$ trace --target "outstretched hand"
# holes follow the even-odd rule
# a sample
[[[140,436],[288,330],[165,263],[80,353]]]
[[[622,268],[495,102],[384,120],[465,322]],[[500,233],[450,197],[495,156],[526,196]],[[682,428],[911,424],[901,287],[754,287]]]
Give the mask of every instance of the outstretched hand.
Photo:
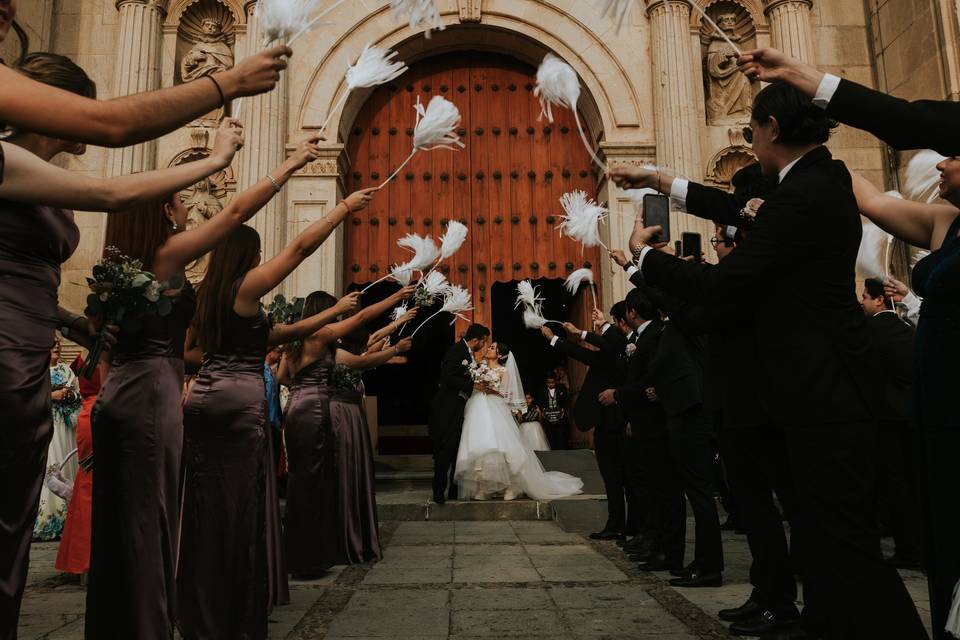
[[[293,54],[292,49],[284,45],[277,45],[241,60],[232,68],[214,76],[219,83],[227,100],[231,100],[238,97],[256,95],[271,91],[276,85],[279,80],[281,71],[287,68],[287,59]]]
[[[647,188],[656,189],[658,181],[658,172],[647,168],[634,166],[619,165],[610,168],[607,173],[608,176],[612,182],[622,189],[634,189]]]
[[[212,150],[210,156],[216,160],[220,166],[225,167],[230,165],[237,151],[241,149],[244,145],[243,128],[239,120],[232,118],[224,118],[221,122],[215,134]]]
[[[378,190],[377,188],[367,188],[352,193],[343,200],[351,213],[360,211],[366,208]]]
[[[619,250],[611,250],[609,255],[614,262],[621,267],[625,267],[629,261],[626,256],[624,251]]]
[[[552,340],[555,334],[548,326],[544,325],[540,330],[542,335],[548,340]]]
[[[774,48],[765,47],[742,53],[738,60],[738,67],[749,79],[765,82],[784,81],[795,87],[812,99],[816,93],[817,89],[825,74],[810,65],[793,58]]]

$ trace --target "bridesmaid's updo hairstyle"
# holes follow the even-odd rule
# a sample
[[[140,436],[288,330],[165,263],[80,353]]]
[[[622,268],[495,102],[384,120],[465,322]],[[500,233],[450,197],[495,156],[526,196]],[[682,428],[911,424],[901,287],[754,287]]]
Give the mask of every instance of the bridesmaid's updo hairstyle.
[[[251,227],[243,225],[237,228],[220,244],[211,252],[206,274],[197,291],[197,307],[194,319],[194,327],[198,342],[205,353],[217,353],[222,347],[223,330],[228,324],[228,320],[233,312],[236,290],[235,286],[245,274],[258,265],[261,247],[260,237],[257,231]],[[114,218],[124,216],[110,216]]]
[[[300,319],[307,319],[323,312],[333,307],[337,303],[338,299],[326,291],[318,290],[308,295],[304,301]],[[291,353],[298,358],[302,350],[302,341],[297,341],[290,349]]]
[[[95,99],[97,95],[96,85],[86,72],[69,58],[58,54],[43,52],[33,52],[25,55],[17,64],[15,68],[20,74],[39,82],[88,98]]]
[[[510,352],[510,348],[506,343],[502,342],[498,342],[497,347],[498,363],[501,365],[505,365],[508,359]]]

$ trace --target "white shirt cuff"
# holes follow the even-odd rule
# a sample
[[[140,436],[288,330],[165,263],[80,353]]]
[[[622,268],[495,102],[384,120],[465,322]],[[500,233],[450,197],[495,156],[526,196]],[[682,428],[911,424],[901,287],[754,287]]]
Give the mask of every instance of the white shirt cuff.
[[[632,276],[638,271],[639,271],[638,267],[633,264],[630,264],[627,268],[626,272],[628,276],[628,279],[633,277]]]
[[[600,330],[600,334],[601,336],[605,334],[605,332],[609,329],[611,325],[609,323],[605,323],[601,326]]]
[[[583,330],[582,332],[581,330],[581,340],[586,340],[587,336],[587,331]]]
[[[675,178],[672,183],[670,194],[670,196],[680,207],[685,207],[689,184],[689,181],[683,178]]]
[[[826,110],[830,103],[840,84],[841,78],[832,74],[826,73],[820,83],[813,99],[813,104],[822,109]]]
[[[642,268],[644,260],[648,253],[654,249],[650,246],[645,246],[642,250],[636,262],[637,266],[636,268],[642,272]]]
[[[551,340],[550,343],[551,347],[555,346],[555,345],[559,339],[559,337],[558,336],[554,336]]]

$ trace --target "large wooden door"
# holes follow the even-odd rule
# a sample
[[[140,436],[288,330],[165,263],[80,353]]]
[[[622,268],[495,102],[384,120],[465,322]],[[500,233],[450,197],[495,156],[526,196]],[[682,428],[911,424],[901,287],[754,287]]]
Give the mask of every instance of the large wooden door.
[[[511,58],[480,52],[464,52],[430,58],[412,66],[409,72],[393,83],[376,89],[362,108],[346,143],[352,167],[347,183],[350,190],[379,185],[410,153],[415,115],[413,106],[418,97],[425,103],[438,94],[457,104],[463,118],[460,132],[465,150],[422,152],[374,200],[370,208],[349,220],[346,233],[346,286],[363,285],[384,276],[391,265],[407,260],[410,254],[396,245],[397,239],[411,232],[441,236],[447,220],[462,220],[470,229],[468,244],[442,267],[451,282],[467,287],[474,301],[473,321],[490,324],[490,290],[493,283],[526,279],[561,279],[584,264],[597,264],[599,253],[559,236],[560,196],[576,188],[595,196],[597,176],[579,139],[571,113],[556,108],[554,124],[539,119],[540,106],[533,94],[536,70]]]

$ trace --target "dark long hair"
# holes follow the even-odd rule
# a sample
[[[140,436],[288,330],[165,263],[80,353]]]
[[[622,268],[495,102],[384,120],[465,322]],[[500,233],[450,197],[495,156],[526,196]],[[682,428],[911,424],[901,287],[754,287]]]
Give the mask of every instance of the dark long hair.
[[[245,225],[237,228],[211,252],[206,274],[197,291],[197,308],[194,318],[194,328],[198,342],[205,353],[217,353],[223,345],[223,329],[227,326],[234,303],[235,297],[234,285],[239,279],[256,266],[261,246],[260,236],[255,229]]]
[[[97,88],[94,82],[83,69],[66,56],[47,52],[34,52],[22,56],[16,64],[15,69],[20,74],[39,82],[88,98],[95,99],[97,95]]]
[[[173,199],[179,194],[172,194],[164,198],[142,204],[125,211],[108,216],[104,244],[104,248],[115,247],[126,256],[140,260],[146,270],[152,270],[156,253],[172,234],[171,224],[163,212],[164,205],[173,203]]]

